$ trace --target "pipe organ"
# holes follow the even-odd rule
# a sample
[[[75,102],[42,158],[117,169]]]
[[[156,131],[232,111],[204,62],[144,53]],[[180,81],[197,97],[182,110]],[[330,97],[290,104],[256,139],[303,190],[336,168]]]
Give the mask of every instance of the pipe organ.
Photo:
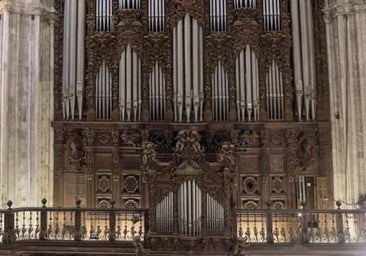
[[[150,230],[144,236],[154,235],[156,248],[174,247],[176,242],[181,243],[171,251],[188,247],[199,242],[211,244],[216,239],[224,244],[232,238],[225,237],[236,228],[231,219],[233,212],[232,206],[265,208],[268,200],[287,208],[295,208],[297,204],[297,175],[331,178],[331,157],[326,153],[330,147],[328,115],[330,110],[315,109],[315,91],[319,91],[318,97],[324,107],[329,94],[327,80],[322,78],[326,63],[321,42],[313,41],[311,27],[321,32],[319,25],[311,22],[311,9],[317,1],[303,0],[151,0],[145,1],[111,0],[56,0],[58,15],[64,15],[63,22],[55,22],[55,56],[62,56],[63,62],[55,61],[55,120],[52,124],[55,130],[55,206],[69,204],[77,196],[83,197],[86,207],[98,207],[114,199],[116,208],[149,208]],[[5,12],[2,17],[4,34],[9,17]],[[319,77],[315,77],[314,67],[320,63]],[[312,122],[298,122],[297,114],[302,118]],[[217,255],[228,254],[223,249]],[[315,114],[319,114],[319,122],[315,120]]]
[[[164,0],[149,0],[148,3],[148,15],[149,31],[154,32],[160,32],[164,31],[165,27],[165,9]]]
[[[296,92],[297,108],[299,119],[301,120],[304,114],[306,120],[315,120],[316,116],[316,92],[315,69],[314,41],[313,36],[312,8],[310,0],[291,0],[291,16],[293,24],[292,34],[293,36],[293,51],[294,73],[295,88]]]
[[[224,210],[223,206],[218,203],[215,199],[208,194],[207,195],[207,231],[211,233],[220,233],[224,232],[225,225],[224,218]]]
[[[134,9],[139,10],[140,8],[141,3],[140,2],[142,1],[138,0],[119,0],[119,8],[122,9]]]
[[[82,117],[84,85],[84,76],[85,42],[85,29],[84,25],[85,19],[85,1],[81,1],[65,0],[64,7],[64,14],[65,18],[64,23],[63,60],[63,76],[62,80],[63,86],[63,118],[69,120],[74,120],[75,116],[75,110],[77,110],[79,119]]]
[[[141,61],[136,52],[132,49],[129,43],[126,48],[122,53],[119,65],[119,99],[120,121],[139,121],[141,118],[141,106],[142,102],[141,81]],[[156,80],[158,87],[159,83],[159,76]],[[160,73],[155,73],[158,75]]]
[[[156,207],[155,211],[156,217],[156,231],[159,232],[166,233],[173,232],[174,219],[173,208],[173,192],[170,192],[163,200],[163,201],[159,203]]]
[[[236,60],[236,89],[237,111],[239,121],[254,121],[258,120],[259,114],[259,89],[258,66],[258,61],[256,57],[255,53],[248,44],[245,49],[241,50]]]
[[[105,62],[106,61],[103,61],[100,67],[96,77],[96,91],[95,96],[96,114],[96,118],[99,119],[108,119],[111,117],[112,105],[112,75],[109,70]]]
[[[96,13],[96,31],[103,31],[107,32],[113,30],[113,16],[112,12],[113,8],[112,4],[112,0],[96,0],[96,9],[95,7]],[[75,2],[76,1],[70,0],[71,2]]]
[[[182,183],[178,191],[178,200],[179,232],[180,234],[186,236],[199,236],[201,233],[201,226],[202,204],[202,192],[197,185],[195,180],[189,180]]]
[[[173,29],[173,72],[174,94],[174,105],[175,121],[182,122],[184,115],[187,122],[191,121],[192,115],[194,122],[202,121],[203,117],[203,102],[204,98],[203,83],[203,28],[198,23],[198,21],[191,17],[188,12],[183,19],[179,20],[177,24]]]
[[[273,60],[268,72],[266,74],[266,87],[267,95],[266,93],[267,103],[267,109],[268,119],[273,120],[283,119],[283,84],[281,71],[279,70],[278,66],[274,60]]]
[[[234,9],[247,8],[251,8],[255,9],[256,7],[256,0],[234,0]]]
[[[266,31],[277,31],[281,29],[280,18],[280,0],[264,0],[263,3],[263,29]]]
[[[226,21],[227,11],[226,0],[210,0],[210,25],[211,31],[215,32],[226,31]]]
[[[150,116],[150,120],[158,121],[162,121],[166,119],[164,114],[166,109],[165,104],[166,104],[165,85],[165,80],[164,75],[161,68],[158,63],[159,62],[156,62],[151,73],[150,72],[149,83],[149,98]]]
[[[215,70],[213,75],[212,73],[212,97],[213,119],[216,121],[228,121],[229,105],[229,88],[228,77],[227,73],[219,60]]]

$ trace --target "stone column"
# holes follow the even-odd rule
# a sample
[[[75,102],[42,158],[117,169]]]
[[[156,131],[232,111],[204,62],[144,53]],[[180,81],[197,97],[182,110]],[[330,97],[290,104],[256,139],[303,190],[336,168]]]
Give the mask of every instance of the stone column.
[[[332,131],[333,155],[334,200],[341,200],[353,205],[358,201],[359,194],[366,193],[366,163],[365,159],[366,135],[366,35],[365,27],[366,21],[366,0],[327,0],[324,10],[324,16],[326,23],[329,75]]]
[[[1,83],[0,102],[0,183],[1,203],[3,208],[7,200],[14,200],[14,207],[41,205],[40,201],[44,196],[52,205],[53,193],[53,136],[50,124],[53,117],[53,44],[52,40],[53,30],[53,19],[49,17],[53,12],[51,1],[29,0],[0,1],[1,28],[0,49],[2,57],[0,63],[0,79]]]

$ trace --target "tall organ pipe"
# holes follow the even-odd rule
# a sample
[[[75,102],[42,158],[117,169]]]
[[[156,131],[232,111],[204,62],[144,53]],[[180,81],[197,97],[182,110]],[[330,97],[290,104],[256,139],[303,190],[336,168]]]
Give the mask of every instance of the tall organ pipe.
[[[119,87],[120,117],[121,121],[139,121],[141,117],[141,105],[142,101],[141,86],[141,61],[138,57],[137,53],[132,49],[130,45],[127,45],[126,49],[122,52],[120,62]]]
[[[273,120],[278,119],[282,119],[284,114],[283,113],[283,90],[282,75],[275,61],[272,61],[271,67],[266,75],[266,82],[267,98],[267,102],[268,118]]]
[[[64,119],[75,119],[76,102],[79,118],[80,120],[82,116],[84,81],[84,61],[85,53],[84,49],[85,31],[85,1],[83,0],[77,1],[65,0],[64,7],[64,30],[63,53],[63,115]]]
[[[255,113],[259,111],[259,104],[256,104],[256,102],[259,97],[258,92],[259,92],[258,71],[258,62],[254,52],[251,48],[247,45],[239,54],[236,60],[236,75],[237,101],[238,121],[245,121],[246,117],[250,121],[254,120],[258,120],[258,115]]]
[[[81,0],[79,0],[78,3],[78,29],[77,36],[78,34],[77,45],[77,92],[76,90],[78,109],[79,115],[79,119],[81,119],[82,115],[83,100],[84,82],[84,74],[85,66],[84,59],[85,51],[84,47],[85,47],[84,43],[85,39],[85,25],[83,21],[85,20],[85,1]]]
[[[224,68],[221,63],[221,61],[218,61],[218,63],[215,69],[214,74],[212,74],[212,96],[213,116],[215,121],[226,121],[228,116],[228,81],[227,74],[224,69]]]
[[[174,96],[175,120],[180,122],[183,121],[183,114],[185,114],[185,118],[188,123],[191,119],[191,115],[193,111],[195,122],[202,120],[202,112],[204,96],[203,95],[203,31],[201,26],[199,26],[197,21],[195,20],[187,13],[184,18],[178,21],[176,28],[173,28],[173,66]]]
[[[105,63],[105,61],[103,61],[100,67],[96,77],[96,92],[95,96],[96,108],[96,117],[99,119],[106,119],[110,118],[111,111],[112,107],[112,76],[108,68]]]
[[[69,71],[69,65],[70,57],[69,59],[70,51],[70,25],[71,8],[70,1],[66,0],[64,6],[64,32],[63,53],[63,115],[64,119],[69,119],[69,78],[70,80]]]
[[[159,62],[156,62],[151,73],[150,72],[149,86],[149,90],[150,94],[149,98],[150,102],[150,119],[152,120],[159,121],[164,120],[165,104],[165,81],[163,73],[158,63]]]

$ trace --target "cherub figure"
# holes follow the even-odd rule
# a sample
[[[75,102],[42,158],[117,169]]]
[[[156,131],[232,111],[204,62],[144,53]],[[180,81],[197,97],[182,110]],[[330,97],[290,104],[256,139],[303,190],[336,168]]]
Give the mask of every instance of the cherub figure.
[[[155,161],[156,156],[156,152],[155,150],[156,146],[153,143],[149,142],[145,142],[142,146],[143,153],[142,156],[142,164],[146,166],[149,161]]]

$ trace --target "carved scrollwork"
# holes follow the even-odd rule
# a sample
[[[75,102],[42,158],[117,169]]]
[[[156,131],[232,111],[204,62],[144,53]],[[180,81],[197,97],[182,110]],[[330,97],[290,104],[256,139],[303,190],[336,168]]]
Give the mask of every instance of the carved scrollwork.
[[[85,159],[86,161],[86,155],[82,138],[80,134],[75,134],[69,138],[66,144],[67,148],[66,150],[67,160],[67,166],[71,169],[77,170],[80,171],[82,167],[86,165]]]

